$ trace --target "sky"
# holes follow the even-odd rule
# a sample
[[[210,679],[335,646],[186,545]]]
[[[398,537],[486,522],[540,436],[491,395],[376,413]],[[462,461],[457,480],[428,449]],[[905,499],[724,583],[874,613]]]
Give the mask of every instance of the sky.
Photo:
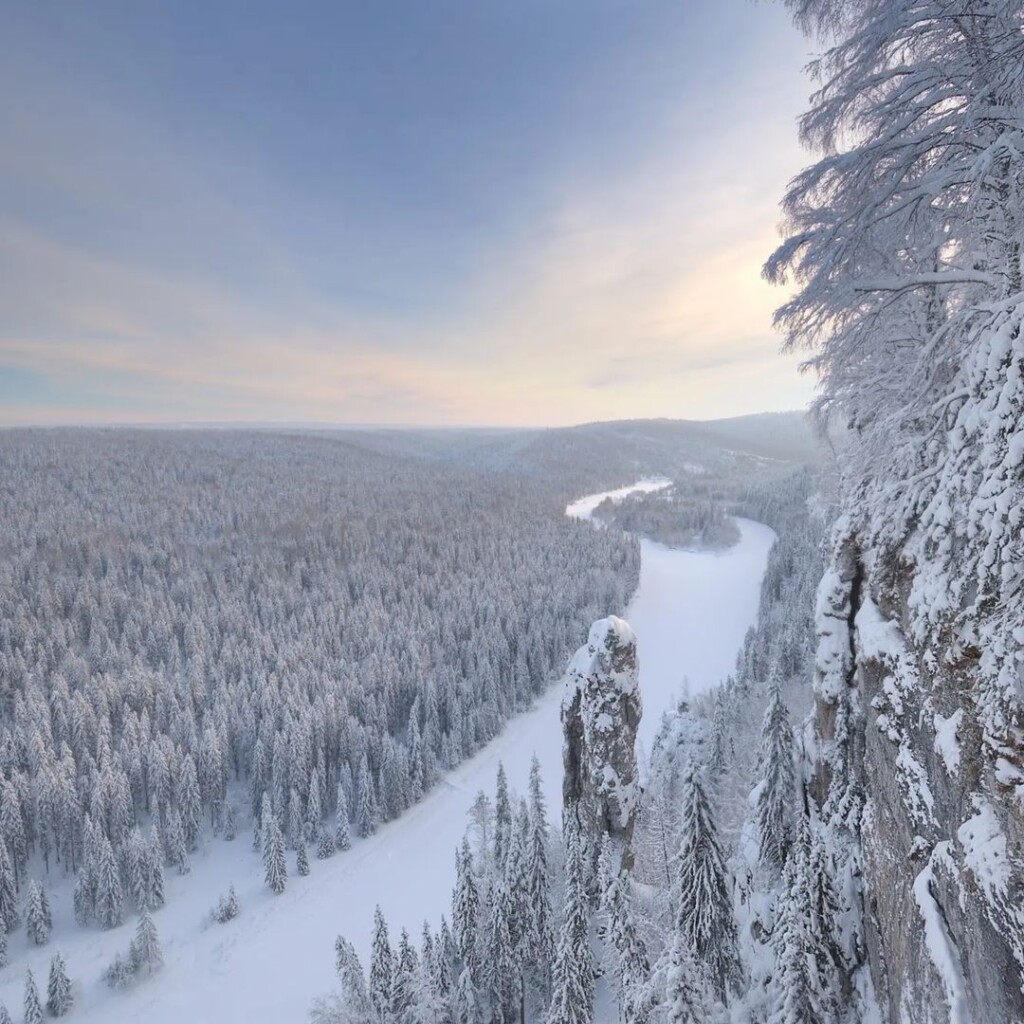
[[[808,158],[797,143],[796,120],[809,95],[806,46],[778,3],[740,0],[376,0],[372,3],[156,0],[50,0],[0,7],[0,424],[144,422],[298,422],[451,425],[554,425],[633,417],[712,418],[806,406],[815,385],[779,347],[770,316],[785,294],[760,280],[760,266],[776,243],[781,191]]]

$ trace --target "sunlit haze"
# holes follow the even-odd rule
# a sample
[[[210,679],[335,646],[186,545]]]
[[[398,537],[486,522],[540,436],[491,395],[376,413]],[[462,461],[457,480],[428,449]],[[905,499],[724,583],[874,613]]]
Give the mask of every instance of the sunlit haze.
[[[188,422],[192,421],[538,425],[638,417],[710,418],[806,406],[814,383],[779,353],[770,315],[783,294],[760,280],[760,265],[777,240],[778,201],[786,182],[806,160],[796,141],[795,119],[807,101],[806,46],[780,7],[741,0],[470,3],[129,4],[106,1],[89,4],[7,4],[0,23],[0,423]]]

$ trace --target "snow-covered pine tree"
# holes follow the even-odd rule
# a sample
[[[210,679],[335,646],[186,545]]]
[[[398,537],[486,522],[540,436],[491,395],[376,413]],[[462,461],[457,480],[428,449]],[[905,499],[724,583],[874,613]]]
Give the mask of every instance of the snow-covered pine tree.
[[[461,965],[469,970],[474,979],[474,984],[478,984],[479,974],[478,946],[479,936],[480,897],[474,871],[472,854],[468,839],[464,835],[461,847],[456,854],[456,884],[453,896],[453,933]]]
[[[350,824],[348,810],[348,802],[344,787],[339,783],[337,794],[336,826],[334,839],[337,850],[345,851],[351,848],[351,841]]]
[[[6,929],[0,921],[0,968],[7,966],[9,960],[8,939]]]
[[[0,841],[0,916],[8,932],[13,931],[21,921],[18,911],[17,891],[13,866],[5,842]]]
[[[263,857],[266,883],[274,894],[278,895],[285,890],[287,879],[287,870],[285,856],[285,845],[283,836],[275,815],[270,812],[263,824]]]
[[[34,879],[29,882],[25,911],[26,931],[30,942],[36,945],[42,945],[49,941],[52,925],[45,895],[40,883]]]
[[[724,1001],[737,980],[736,931],[729,888],[729,877],[719,844],[711,809],[699,774],[690,765],[683,785],[681,842],[677,860],[678,900],[676,925],[690,949],[700,956],[718,996]]]
[[[529,952],[529,966],[530,988],[537,993],[540,1002],[545,1005],[550,997],[551,985],[551,968],[554,958],[554,940],[548,856],[549,850],[549,829],[541,782],[539,763],[535,755],[531,762],[530,784],[529,836],[526,857],[526,909],[528,916],[528,935],[525,946]]]
[[[483,1024],[484,1016],[478,992],[469,968],[465,967],[460,973],[456,987],[454,1006],[454,1018],[455,1024]]]
[[[506,774],[504,768],[503,763],[499,761],[497,772],[494,810],[495,814],[494,825],[494,860],[499,873],[503,870],[512,826],[512,811]]]
[[[327,828],[320,826],[317,841],[317,858],[321,860],[329,859],[336,852],[335,839]]]
[[[304,837],[299,840],[296,856],[296,872],[299,877],[305,877],[309,875],[310,871],[310,867],[307,849]]]
[[[108,929],[118,926],[123,919],[123,891],[118,867],[112,845],[106,836],[100,836],[98,846],[98,854],[96,868],[95,908],[96,917],[103,928]]]
[[[61,953],[57,952],[52,958],[50,966],[47,993],[47,1010],[52,1016],[57,1017],[63,1016],[71,1007],[73,1000],[70,980],[68,976],[64,959]]]
[[[762,778],[757,798],[756,812],[761,862],[771,870],[779,870],[784,864],[791,841],[793,804],[795,796],[793,734],[789,721],[788,710],[782,698],[778,668],[773,668],[769,689],[769,700],[762,724],[760,770]]]
[[[147,905],[150,910],[156,910],[165,905],[165,884],[163,864],[164,856],[158,823],[154,820],[146,852],[147,882]]]
[[[682,932],[676,928],[673,933],[670,947],[667,952],[667,962],[665,975],[666,985],[666,1024],[706,1024],[711,1018],[712,1001],[708,992],[701,967],[697,962]]]
[[[148,908],[143,908],[139,918],[131,948],[131,963],[135,972],[143,972],[150,975],[161,969],[164,963],[163,952],[155,924]]]
[[[357,831],[362,838],[373,834],[376,830],[379,816],[372,775],[369,768],[367,757],[364,752],[359,768],[357,779]]]
[[[0,1004],[0,1024],[13,1024],[10,1014],[5,1004]]]
[[[403,927],[401,932],[393,975],[391,1012],[394,1020],[400,1024],[410,1024],[410,1018],[413,1016],[418,959],[407,932]]]
[[[394,956],[389,939],[387,925],[379,906],[375,910],[370,965],[369,988],[370,999],[378,1024],[385,1024],[392,1019],[392,1003],[395,965]]]
[[[589,905],[586,889],[584,856],[578,829],[573,823],[566,830],[566,871],[564,917],[556,951],[553,972],[553,990],[547,1024],[592,1024],[594,1008],[594,970],[589,934]]]
[[[24,997],[24,1024],[43,1024],[43,1010],[38,991],[32,971],[28,969],[26,973],[26,977]]]
[[[604,917],[603,933],[606,956],[606,974],[613,979],[619,1006],[619,1018],[626,1024],[643,1024],[649,1014],[648,980],[650,975],[650,964],[646,948],[640,937],[633,911],[629,875],[620,868],[621,858],[612,856],[606,844],[600,855],[599,879],[601,888],[600,909]]]
[[[350,942],[338,935],[335,944],[336,959],[335,964],[341,988],[342,999],[347,1010],[351,1015],[353,1022],[369,1022],[375,1020],[375,1014],[362,965],[355,949]]]

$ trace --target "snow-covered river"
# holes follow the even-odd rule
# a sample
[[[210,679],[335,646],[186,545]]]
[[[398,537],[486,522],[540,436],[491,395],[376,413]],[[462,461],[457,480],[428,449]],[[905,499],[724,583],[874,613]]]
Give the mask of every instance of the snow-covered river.
[[[553,818],[559,816],[561,775],[560,685],[554,683],[529,711],[509,722],[500,736],[456,770],[412,809],[345,853],[322,863],[314,859],[309,878],[290,877],[284,895],[271,897],[262,882],[262,869],[245,833],[232,844],[215,842],[194,858],[192,874],[184,880],[167,873],[168,903],[155,917],[165,947],[166,969],[129,992],[109,994],[97,979],[115,952],[126,948],[132,924],[109,933],[82,932],[66,921],[57,921],[55,944],[66,954],[73,977],[81,980],[74,1020],[119,1024],[140,1020],[160,1024],[189,1020],[273,1024],[305,1021],[311,998],[334,986],[333,940],[341,932],[354,942],[362,957],[368,958],[374,906],[379,904],[393,929],[407,928],[417,940],[425,918],[434,926],[448,912],[454,876],[454,852],[463,835],[474,794],[482,788],[491,795],[498,763],[503,761],[512,787],[525,793],[532,754],[539,756]],[[643,539],[640,583],[626,615],[638,638],[644,716],[639,740],[648,747],[661,717],[677,700],[685,678],[692,694],[711,687],[731,671],[746,629],[755,621],[761,580],[774,533],[762,524],[740,519],[740,542],[723,553],[680,551]],[[203,916],[233,881],[243,909],[239,918],[225,926],[203,924]],[[580,499],[566,508],[567,515],[586,519],[603,498],[664,486],[664,481],[643,481],[632,487]],[[0,995],[13,1011],[20,1006],[23,952],[18,950],[17,978],[12,964],[0,982]],[[44,984],[50,947],[31,952],[28,961]],[[589,624],[581,624],[581,643]]]

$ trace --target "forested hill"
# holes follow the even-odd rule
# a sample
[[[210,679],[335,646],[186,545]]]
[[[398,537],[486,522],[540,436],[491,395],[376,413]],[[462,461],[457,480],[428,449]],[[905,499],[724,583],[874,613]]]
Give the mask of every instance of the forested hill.
[[[634,481],[645,475],[685,476],[703,473],[741,478],[775,467],[784,468],[821,461],[825,452],[803,412],[755,415],[707,422],[668,419],[601,422],[563,428],[539,429],[341,429],[328,432],[357,448],[462,466],[545,479],[568,497]]]

